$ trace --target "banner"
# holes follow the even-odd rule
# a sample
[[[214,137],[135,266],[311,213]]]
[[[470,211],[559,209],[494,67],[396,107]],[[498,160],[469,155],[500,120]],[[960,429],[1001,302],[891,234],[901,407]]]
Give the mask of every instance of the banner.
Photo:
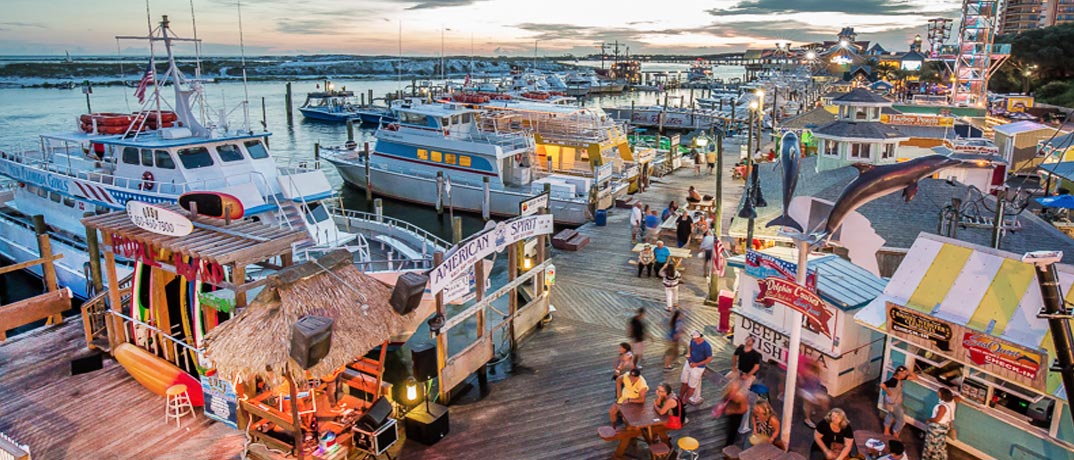
[[[832,333],[828,324],[833,315],[824,302],[817,294],[804,287],[780,277],[769,277],[758,281],[760,288],[756,301],[770,307],[776,302],[780,303],[802,313],[815,331],[831,339]]]
[[[237,395],[232,385],[229,381],[212,376],[201,375],[200,379],[202,391],[204,396],[204,415],[209,418],[220,422],[237,429],[237,415],[236,411],[237,401]]]
[[[913,126],[926,127],[953,127],[954,121],[953,117],[947,117],[931,115],[901,114],[881,114],[881,122],[886,124]]]
[[[508,245],[532,236],[552,234],[553,230],[553,216],[549,214],[522,216],[498,223],[493,227],[469,238],[452,249],[441,264],[429,271],[429,291],[434,294],[445,288],[449,283],[463,275],[479,260],[495,252],[501,252]]]
[[[969,360],[975,365],[982,367],[990,365],[1015,373],[1030,380],[1036,380],[1040,371],[1042,360],[1041,354],[1001,340],[986,334],[968,331],[963,334],[962,346],[966,350]]]
[[[920,314],[915,311],[903,308],[888,302],[888,317],[889,330],[928,341],[936,348],[941,351],[950,352],[953,335],[953,330],[951,325],[943,321]]]
[[[785,261],[776,257],[763,253],[752,250],[747,250],[745,261],[745,268],[746,274],[759,280],[761,280],[772,277],[779,277],[796,283],[797,269],[797,263]],[[812,269],[807,273],[806,282],[806,286],[816,293],[817,273],[816,269]]]

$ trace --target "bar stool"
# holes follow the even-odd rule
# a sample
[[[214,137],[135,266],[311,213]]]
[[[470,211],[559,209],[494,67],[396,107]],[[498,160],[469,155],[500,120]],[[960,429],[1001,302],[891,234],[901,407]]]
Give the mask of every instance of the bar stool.
[[[667,459],[671,455],[671,451],[668,445],[662,442],[659,442],[649,445],[649,449],[653,460],[663,460]]]
[[[166,415],[165,422],[168,423],[170,419],[174,418],[177,424],[181,429],[181,418],[189,413],[194,417],[194,410],[189,398],[186,385],[180,384],[169,387],[166,391]]]
[[[694,438],[686,436],[681,438],[677,441],[678,453],[677,459],[682,460],[698,460],[700,455],[696,452],[699,447],[699,442]]]

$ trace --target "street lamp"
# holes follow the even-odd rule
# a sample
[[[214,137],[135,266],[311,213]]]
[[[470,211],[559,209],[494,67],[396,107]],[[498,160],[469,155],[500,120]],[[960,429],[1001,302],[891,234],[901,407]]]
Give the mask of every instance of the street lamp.
[[[848,47],[849,43],[849,41],[845,39],[841,40],[840,39],[839,45],[844,48]]]
[[[757,112],[757,125],[755,145],[755,150],[760,150],[762,147],[761,142],[763,127],[763,120],[765,97],[765,92],[762,88],[755,91],[757,106],[756,110]],[[751,150],[750,155],[754,154]]]

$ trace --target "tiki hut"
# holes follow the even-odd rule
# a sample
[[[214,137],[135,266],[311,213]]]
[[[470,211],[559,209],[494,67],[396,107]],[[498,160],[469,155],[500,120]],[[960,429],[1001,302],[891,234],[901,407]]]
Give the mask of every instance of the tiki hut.
[[[305,372],[289,355],[292,326],[305,315],[325,316],[334,320],[331,347],[327,355],[308,371],[314,376],[327,375],[387,341],[390,337],[413,330],[413,324],[421,321],[420,310],[404,316],[397,314],[389,304],[392,287],[363,273],[352,264],[351,256],[346,250],[337,250],[317,260],[286,268],[270,276],[265,289],[238,315],[210,332],[206,338],[206,354],[221,375],[227,379],[249,381],[258,376],[275,385],[287,380],[305,381]]]

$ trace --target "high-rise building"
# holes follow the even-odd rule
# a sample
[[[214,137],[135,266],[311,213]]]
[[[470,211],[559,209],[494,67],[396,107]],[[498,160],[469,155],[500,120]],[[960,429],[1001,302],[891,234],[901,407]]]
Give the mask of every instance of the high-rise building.
[[[1074,0],[1007,0],[1003,6],[999,34],[1015,34],[1034,29],[1074,22]]]

